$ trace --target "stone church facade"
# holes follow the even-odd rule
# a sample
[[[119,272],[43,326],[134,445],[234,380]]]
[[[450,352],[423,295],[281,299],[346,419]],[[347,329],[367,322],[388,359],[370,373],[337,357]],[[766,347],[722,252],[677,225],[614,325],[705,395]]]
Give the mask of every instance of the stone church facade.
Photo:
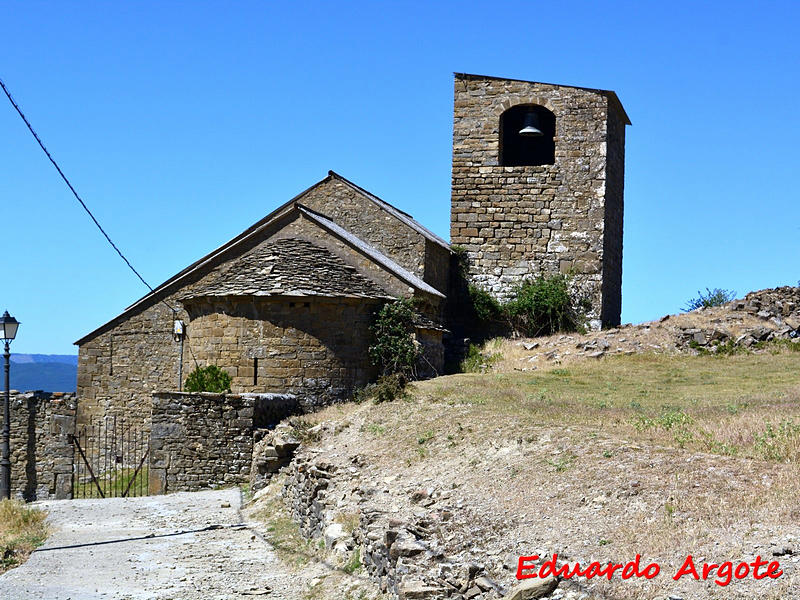
[[[231,374],[233,393],[293,393],[305,408],[345,399],[378,375],[368,359],[370,328],[377,308],[393,298],[414,297],[420,313],[415,327],[428,375],[443,372],[445,339],[449,323],[448,296],[454,288],[453,248],[408,215],[332,171],[328,176],[231,240],[174,276],[110,321],[79,340],[78,423],[119,413],[146,423],[153,391],[177,390],[179,380],[195,367],[216,364]],[[468,259],[470,280],[503,298],[523,278],[569,272],[575,291],[589,300],[592,327],[619,324],[621,304],[622,229],[625,113],[614,92],[462,74],[455,74],[451,243],[462,247]],[[186,324],[182,344],[173,335],[175,320]]]

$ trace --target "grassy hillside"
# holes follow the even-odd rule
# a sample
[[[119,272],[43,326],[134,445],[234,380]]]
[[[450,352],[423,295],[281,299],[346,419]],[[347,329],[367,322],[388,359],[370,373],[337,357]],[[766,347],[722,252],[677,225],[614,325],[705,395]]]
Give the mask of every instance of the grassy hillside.
[[[311,423],[324,423],[320,437],[308,440],[343,472],[353,472],[352,480],[328,495],[342,494],[341,511],[389,510],[398,519],[412,520],[422,512],[435,521],[443,511],[452,515],[432,536],[454,562],[474,560],[486,565],[488,576],[506,587],[514,583],[515,562],[520,555],[557,553],[567,561],[620,562],[639,554],[660,564],[665,574],[652,580],[593,581],[582,589],[583,598],[794,598],[800,574],[792,555],[799,552],[800,468],[800,355],[791,344],[773,344],[766,351],[728,355],[642,354],[609,356],[526,372],[502,370],[509,361],[500,360],[485,373],[454,375],[412,384],[405,399],[379,404],[369,402],[331,407],[307,418]],[[757,554],[780,562],[786,573],[778,580],[735,580],[727,587],[687,578],[675,583],[671,577],[689,552],[713,562],[753,560]],[[347,505],[349,489],[361,491],[361,499]]]

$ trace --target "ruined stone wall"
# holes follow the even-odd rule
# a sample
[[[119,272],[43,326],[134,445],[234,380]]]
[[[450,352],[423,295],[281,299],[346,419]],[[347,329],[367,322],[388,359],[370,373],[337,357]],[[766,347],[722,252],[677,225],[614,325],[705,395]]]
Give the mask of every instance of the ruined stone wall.
[[[252,297],[251,298],[201,299],[190,304],[189,338],[193,355],[201,365],[218,364],[233,377],[231,388],[234,393],[249,392],[290,393],[296,395],[304,408],[346,399],[356,387],[363,386],[377,374],[369,361],[368,348],[371,337],[369,329],[378,304],[357,299],[289,298]]]
[[[28,501],[72,498],[73,447],[68,438],[75,430],[76,396],[72,394],[37,392],[11,393],[10,410],[11,414],[10,429],[10,442],[12,471],[11,476],[12,496]],[[0,428],[3,419],[0,410]]]
[[[604,269],[604,234],[607,194],[615,194],[612,218],[618,217],[621,231],[622,179],[618,176],[611,188],[607,186],[607,159],[610,144],[617,146],[609,150],[614,160],[623,160],[624,125],[609,138],[606,124],[610,111],[618,110],[605,93],[590,90],[527,82],[457,75],[455,85],[451,225],[451,244],[465,247],[469,259],[471,279],[477,284],[504,299],[523,278],[542,274],[573,273],[573,292],[591,301],[590,324],[596,328],[601,322]],[[499,118],[506,109],[519,104],[538,104],[556,115],[555,164],[536,166],[500,166]],[[612,314],[613,299],[604,315],[609,325],[620,318]],[[613,297],[613,272],[606,290]],[[615,175],[621,175],[621,168],[616,168]],[[613,269],[614,258],[607,265]]]
[[[248,481],[252,459],[253,440],[254,398],[236,395],[212,394],[197,394],[157,392],[152,396],[152,425],[149,450],[149,494],[160,494],[178,491],[193,491],[217,485],[234,485]]]

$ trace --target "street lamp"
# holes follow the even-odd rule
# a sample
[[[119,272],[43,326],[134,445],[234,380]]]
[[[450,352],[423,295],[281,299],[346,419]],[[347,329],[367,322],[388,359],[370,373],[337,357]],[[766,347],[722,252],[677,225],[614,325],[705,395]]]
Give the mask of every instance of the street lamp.
[[[0,319],[0,340],[4,341],[5,375],[5,388],[4,417],[2,435],[0,442],[0,499],[10,499],[11,485],[10,442],[10,343],[15,337],[20,323],[6,311]]]

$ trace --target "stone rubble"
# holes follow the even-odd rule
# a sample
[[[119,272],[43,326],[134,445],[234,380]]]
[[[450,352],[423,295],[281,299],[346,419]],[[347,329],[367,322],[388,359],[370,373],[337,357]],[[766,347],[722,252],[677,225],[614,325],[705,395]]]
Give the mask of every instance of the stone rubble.
[[[451,552],[464,538],[462,524],[455,525],[451,522],[454,511],[465,509],[461,502],[451,503],[449,493],[429,487],[406,490],[412,504],[418,507],[411,515],[399,516],[376,498],[381,492],[356,478],[360,470],[354,467],[344,469],[321,457],[320,450],[302,448],[284,470],[284,498],[292,516],[306,537],[324,540],[325,546],[346,555],[357,550],[367,573],[378,582],[381,590],[403,600],[488,600],[504,598],[564,598],[577,600],[587,595],[571,590],[556,590],[557,581],[544,580],[538,585],[527,584],[508,590],[493,579],[485,564],[474,559],[481,555],[497,556],[500,552],[498,547],[479,553],[471,547],[456,553]],[[351,529],[339,521],[346,514],[353,516]],[[505,572],[516,569],[516,565],[504,565]],[[357,454],[351,462],[360,463]]]
[[[734,300],[718,307],[704,308],[677,315],[667,315],[656,321],[634,325],[628,324],[598,332],[584,334],[562,334],[518,342],[519,347],[530,353],[519,360],[525,365],[516,369],[525,371],[536,369],[528,363],[543,360],[558,364],[577,358],[599,359],[614,354],[631,354],[651,351],[667,353],[713,353],[738,349],[759,350],[758,343],[782,340],[800,342],[800,288],[786,286],[752,292],[742,299]]]

